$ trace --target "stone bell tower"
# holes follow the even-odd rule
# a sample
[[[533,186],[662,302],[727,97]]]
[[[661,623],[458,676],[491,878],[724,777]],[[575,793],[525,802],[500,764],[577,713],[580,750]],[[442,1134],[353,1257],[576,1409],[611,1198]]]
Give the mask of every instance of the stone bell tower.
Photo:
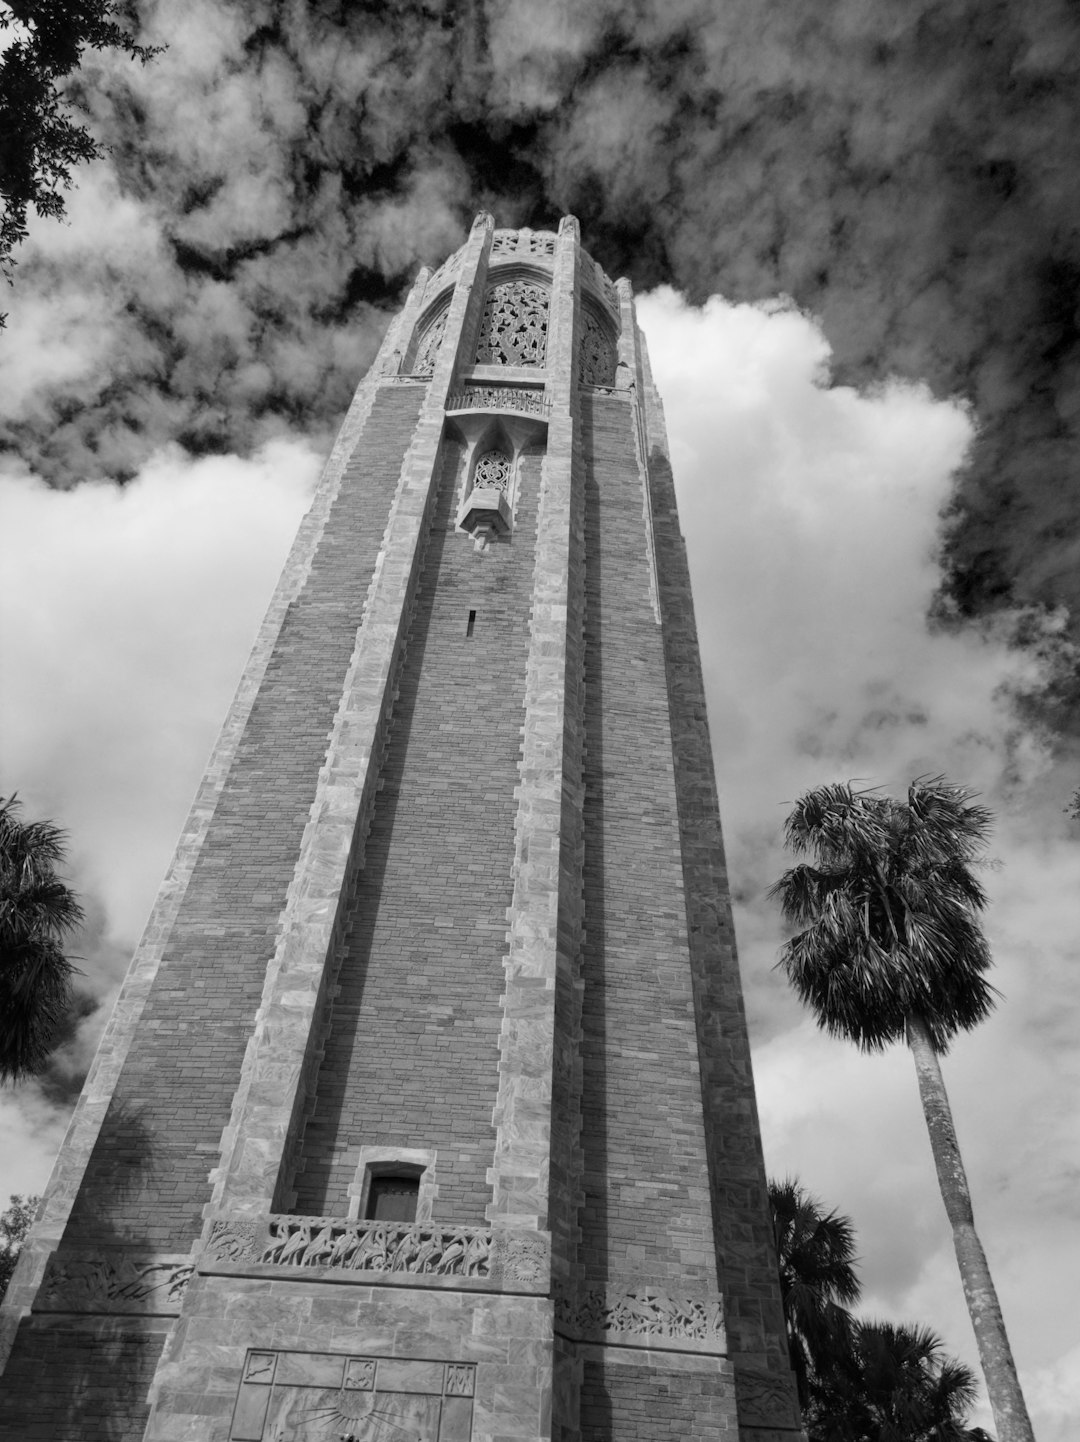
[[[7,1442],[407,1442],[655,1442],[659,1438],[792,1442],[801,1434],[785,1345],[690,591],[660,408],[627,282],[612,283],[581,247],[572,217],[556,233],[498,230],[481,214],[466,243],[433,274],[423,269],[355,398],[294,546],[83,1095],[8,1299],[0,1435]]]

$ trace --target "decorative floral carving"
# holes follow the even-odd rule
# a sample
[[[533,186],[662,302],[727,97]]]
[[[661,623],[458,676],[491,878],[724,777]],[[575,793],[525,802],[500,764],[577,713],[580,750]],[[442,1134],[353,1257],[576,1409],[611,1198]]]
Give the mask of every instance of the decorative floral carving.
[[[484,1278],[490,1276],[491,1236],[490,1229],[461,1227],[445,1229],[424,1225],[398,1225],[380,1222],[278,1216],[270,1218],[269,1239],[259,1259],[264,1263],[296,1267],[329,1267],[361,1272],[394,1272]]]
[[[523,253],[535,256],[553,256],[555,250],[556,234],[552,232],[535,232],[527,228],[517,230],[496,230],[493,236],[492,255],[518,254]]]
[[[450,397],[447,403],[447,410],[459,410],[477,408],[493,410],[510,410],[545,415],[550,411],[550,403],[546,401],[542,390],[526,388],[470,385],[465,390]]]
[[[582,1339],[605,1340],[616,1334],[627,1340],[635,1339],[653,1346],[667,1342],[706,1344],[720,1349],[726,1340],[720,1298],[701,1299],[673,1295],[650,1288],[622,1291],[606,1288],[592,1288],[584,1291],[576,1302],[564,1296],[557,1298],[556,1314],[559,1321],[571,1334]]]
[[[546,1234],[523,1230],[509,1230],[498,1233],[496,1245],[502,1279],[506,1282],[530,1285],[547,1281],[550,1267],[549,1243]]]
[[[588,309],[583,309],[583,326],[579,362],[579,376],[582,384],[593,386],[613,386],[615,379],[617,357],[614,345],[603,326]]]
[[[482,317],[476,358],[478,364],[493,364],[519,366],[541,366],[545,364],[549,303],[547,287],[522,280],[513,280],[494,284],[488,292]]]
[[[195,1265],[189,1258],[161,1255],[136,1255],[101,1250],[51,1256],[36,1305],[39,1309],[72,1311],[177,1314]]]
[[[439,312],[430,322],[420,337],[417,348],[416,355],[411,368],[411,373],[415,375],[429,376],[433,374],[436,359],[445,331],[448,315],[448,306]]]
[[[795,1399],[793,1385],[788,1378],[776,1374],[736,1367],[736,1396],[740,1427],[752,1426],[756,1427],[799,1428],[800,1421]]]
[[[495,489],[505,493],[509,485],[511,473],[511,459],[499,449],[492,449],[481,455],[477,460],[474,472],[473,489]]]
[[[203,1254],[209,1259],[225,1262],[240,1262],[254,1259],[265,1240],[265,1224],[259,1221],[245,1220],[219,1219],[212,1223],[209,1238]]]

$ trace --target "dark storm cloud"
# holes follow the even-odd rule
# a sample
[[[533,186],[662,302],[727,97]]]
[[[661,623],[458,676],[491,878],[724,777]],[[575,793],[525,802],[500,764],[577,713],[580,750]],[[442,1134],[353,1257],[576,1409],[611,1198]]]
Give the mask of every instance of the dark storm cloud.
[[[572,209],[599,260],[643,289],[667,280],[698,300],[717,290],[737,300],[784,292],[823,317],[840,380],[874,383],[895,372],[972,401],[981,426],[952,537],[952,594],[963,610],[1010,600],[1064,601],[1080,616],[1077,462],[1080,260],[1076,91],[1080,28],[1068,4],[1037,0],[1022,7],[963,0],[893,7],[854,0],[823,7],[768,0],[561,5],[475,0],[475,4],[259,4],[144,8],[147,36],[171,47],[149,67],[86,71],[81,88],[122,184],[156,233],[132,263],[90,246],[65,260],[65,274],[111,298],[99,356],[41,389],[13,417],[7,440],[59,485],[95,475],[128,476],[166,439],[198,453],[250,449],[293,424],[319,437],[338,418],[412,272],[456,244],[477,207],[493,209],[502,224],[543,224]],[[19,286],[47,288],[49,261],[27,257]]]

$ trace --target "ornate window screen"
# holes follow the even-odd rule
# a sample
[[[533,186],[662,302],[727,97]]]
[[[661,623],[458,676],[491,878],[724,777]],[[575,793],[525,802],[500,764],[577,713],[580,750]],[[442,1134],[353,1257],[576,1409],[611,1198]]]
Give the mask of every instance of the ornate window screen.
[[[549,295],[546,287],[520,279],[494,284],[488,292],[481,323],[476,363],[518,366],[541,366],[545,364],[549,305]]]
[[[505,495],[509,486],[511,474],[511,461],[504,451],[492,449],[478,457],[474,471],[473,489],[497,489]]]
[[[579,371],[581,384],[595,386],[610,386],[614,384],[616,368],[616,356],[614,344],[601,324],[586,307],[583,311],[584,324],[581,342]]]
[[[411,371],[413,375],[429,376],[433,374],[435,363],[445,330],[448,314],[448,308],[444,308],[428,325],[420,338]]]
[[[523,253],[542,256],[553,256],[555,248],[556,236],[554,232],[536,232],[526,228],[519,230],[498,230],[493,233],[492,254],[497,255],[512,253]]]

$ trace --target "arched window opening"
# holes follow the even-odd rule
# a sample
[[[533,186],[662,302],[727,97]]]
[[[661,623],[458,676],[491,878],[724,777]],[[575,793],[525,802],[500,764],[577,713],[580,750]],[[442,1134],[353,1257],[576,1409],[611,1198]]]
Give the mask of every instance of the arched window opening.
[[[494,284],[488,292],[481,322],[476,361],[481,365],[542,366],[546,363],[546,346],[549,311],[549,293],[545,286],[520,279],[514,279]]]

